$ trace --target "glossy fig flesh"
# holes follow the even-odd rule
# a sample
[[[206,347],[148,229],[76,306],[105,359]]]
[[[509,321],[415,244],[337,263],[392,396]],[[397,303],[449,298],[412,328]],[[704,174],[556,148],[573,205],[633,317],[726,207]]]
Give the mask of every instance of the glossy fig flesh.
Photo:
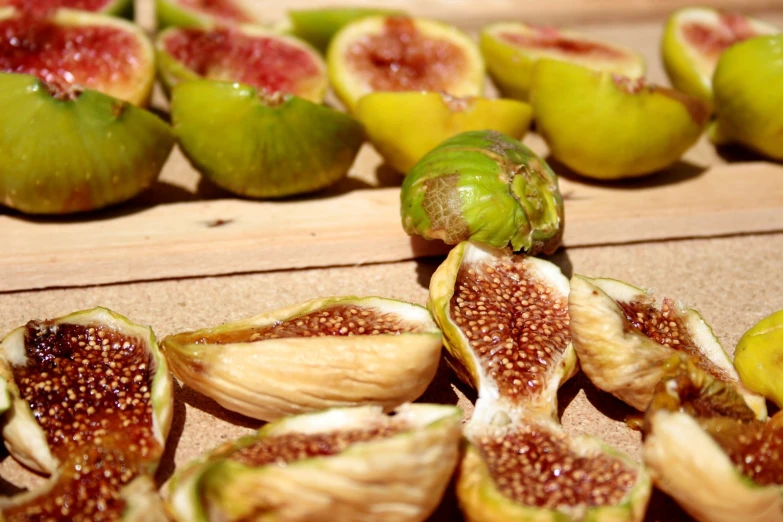
[[[343,522],[387,521],[392,522],[417,522],[425,520],[439,503],[458,461],[461,435],[459,411],[456,407],[426,404],[407,404],[399,407],[393,416],[384,415],[378,407],[341,408],[286,418],[267,425],[255,434],[227,443],[177,473],[164,489],[170,511],[178,522],[236,521],[325,522],[336,520]]]
[[[593,437],[577,437],[566,434],[557,421],[557,390],[577,369],[568,329],[568,281],[556,266],[543,260],[465,243],[456,246],[431,278],[429,305],[444,334],[451,362],[458,375],[478,390],[478,398],[473,416],[464,429],[469,443],[457,482],[457,496],[467,521],[556,520],[642,520],[651,491],[650,480],[641,465]]]
[[[118,15],[130,18],[133,13],[133,4],[132,0],[0,0],[0,7],[10,6],[24,12],[39,15],[45,14],[60,8],[75,9],[85,11],[96,12],[113,15]]]
[[[388,411],[402,403],[415,400],[423,393],[433,378],[439,364],[442,342],[441,333],[425,308],[400,301],[378,298],[332,297],[314,300],[208,329],[178,334],[164,339],[162,346],[174,372],[185,384],[210,397],[226,408],[261,420],[273,420],[287,415],[314,411],[330,407],[372,404],[381,406]]]
[[[644,411],[652,399],[655,388],[665,374],[665,361],[678,352],[694,359],[696,364],[715,378],[737,389],[759,418],[766,418],[766,406],[763,397],[751,392],[741,383],[729,357],[707,323],[697,311],[680,306],[669,297],[658,303],[651,293],[616,280],[573,275],[569,298],[570,330],[582,370],[597,387],[614,395],[638,410]]]
[[[217,25],[230,25],[260,23],[259,17],[249,9],[247,5],[240,0],[155,0],[157,24],[159,30],[170,26],[181,27],[211,27]]]

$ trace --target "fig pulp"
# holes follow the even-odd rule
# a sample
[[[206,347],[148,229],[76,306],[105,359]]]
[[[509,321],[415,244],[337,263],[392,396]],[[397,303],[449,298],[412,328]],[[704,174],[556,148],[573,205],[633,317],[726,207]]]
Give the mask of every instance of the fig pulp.
[[[20,11],[38,16],[43,15],[60,8],[64,8],[95,12],[112,15],[117,15],[132,19],[134,10],[132,0],[0,0],[0,7],[9,6],[13,7]]]
[[[494,130],[513,138],[521,140],[529,129],[532,113],[530,106],[522,102],[511,100],[478,98],[474,97],[458,98],[439,93],[425,92],[377,92],[366,95],[359,100],[355,113],[356,118],[363,124],[370,140],[387,163],[399,172],[405,174],[427,153],[448,138],[463,132],[474,130]],[[425,120],[428,125],[420,125]]]
[[[417,305],[381,298],[332,297],[314,300],[216,327],[167,337],[162,344],[173,371],[188,386],[212,398],[228,409],[262,420],[273,420],[287,415],[314,411],[330,407],[372,404],[390,410],[402,403],[415,400],[423,393],[435,375],[440,358],[442,338],[428,311]]]
[[[325,53],[332,38],[343,26],[354,21],[371,16],[405,16],[402,12],[393,10],[363,7],[330,7],[325,8],[305,9],[290,10],[288,14],[290,19],[290,32],[295,36],[307,41],[321,52]]]
[[[158,35],[156,42],[160,76],[164,86],[168,92],[177,84],[183,81],[199,79],[208,79],[243,83],[251,85],[268,95],[293,94],[317,103],[323,101],[328,82],[325,63],[316,51],[304,42],[292,37],[278,34],[258,26],[242,25],[233,27],[197,28],[169,28]]]
[[[783,406],[783,384],[780,378],[783,373],[783,309],[763,319],[743,334],[736,348],[734,358],[734,365],[743,383],[750,389],[772,400],[779,406]]]
[[[327,53],[330,80],[337,95],[350,111],[354,110],[359,99],[366,94],[377,91],[428,91],[443,92],[456,97],[481,95],[484,87],[484,64],[478,49],[470,38],[455,27],[432,20],[399,16],[378,16],[363,18],[346,25],[334,36]]]
[[[222,25],[232,25],[248,23],[260,23],[259,19],[245,4],[242,0],[155,0],[155,5],[158,31],[170,26],[181,27],[212,27],[217,24]]]
[[[401,214],[403,227],[409,235],[417,234],[427,239],[439,239],[448,244],[455,244],[467,240],[495,247],[503,247],[510,244],[515,251],[523,250],[532,255],[541,252],[551,254],[559,247],[564,224],[563,202],[556,176],[549,166],[519,141],[494,131],[469,131],[449,138],[424,156],[410,171],[403,183],[401,195]]]
[[[545,140],[553,156],[568,167],[583,176],[599,179],[615,179],[647,175],[672,165],[700,138],[709,118],[709,110],[705,104],[676,91],[646,83],[642,78],[635,80],[605,72],[596,72],[574,64],[542,59],[537,62],[533,73],[531,102],[538,131]]]
[[[734,44],[758,36],[780,32],[774,26],[740,13],[717,10],[709,7],[687,7],[673,12],[667,20],[662,39],[662,54],[665,70],[674,88],[682,92],[699,99],[708,104],[712,102],[712,78],[718,61],[722,53]]]
[[[249,85],[201,80],[179,84],[172,93],[171,113],[174,129],[181,147],[194,166],[205,176],[221,187],[235,194],[255,198],[274,198],[316,191],[333,184],[346,176],[364,140],[362,126],[348,115],[323,105],[319,105],[296,96],[284,95],[267,96]]]
[[[576,32],[549,27],[537,26],[516,22],[498,22],[485,27],[480,33],[480,48],[486,62],[489,74],[502,92],[507,96],[526,101],[530,98],[531,83],[533,66],[536,61],[543,58],[560,60],[581,65],[592,69],[606,71],[633,78],[642,77],[645,72],[645,60],[639,53],[618,45],[607,42],[597,41]]]
[[[665,362],[677,353],[693,358],[696,364],[715,378],[732,386],[742,395],[759,418],[766,418],[765,399],[746,389],[739,379],[730,359],[709,326],[698,312],[678,305],[672,299],[666,298],[659,304],[651,294],[641,289],[616,280],[573,275],[569,298],[570,330],[581,368],[597,387],[614,395],[638,410],[645,410],[649,404],[656,386],[665,375]]]
[[[469,445],[457,479],[457,496],[467,522],[527,520],[545,521],[586,520],[639,521],[643,517],[650,493],[650,480],[643,468],[626,456],[594,438],[568,436],[557,421],[557,390],[576,370],[576,361],[568,330],[568,281],[556,266],[547,261],[463,243],[455,247],[431,279],[429,306],[443,331],[449,360],[459,376],[479,391],[474,414],[464,429]]]
[[[137,105],[144,105],[148,101],[155,78],[154,49],[142,29],[127,21],[99,14],[67,9],[59,9],[43,17],[29,16],[12,8],[0,8],[0,72],[32,74],[63,93],[92,89]]]
[[[458,460],[461,434],[459,410],[455,407],[425,404],[406,404],[397,409],[393,417],[385,415],[376,407],[343,408],[286,418],[265,426],[255,434],[226,444],[176,474],[165,488],[169,509],[177,522],[237,521],[326,522],[337,520],[344,522],[388,521],[423,522],[439,503]]]

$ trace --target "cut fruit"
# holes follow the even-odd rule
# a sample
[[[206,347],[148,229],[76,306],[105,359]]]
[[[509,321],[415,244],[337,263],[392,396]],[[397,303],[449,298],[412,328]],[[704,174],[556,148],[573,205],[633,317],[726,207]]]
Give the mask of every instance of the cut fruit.
[[[709,130],[711,140],[716,144],[737,143],[773,159],[783,160],[783,90],[776,87],[783,84],[783,34],[756,38],[734,45],[722,54],[713,78],[716,118]]]
[[[172,94],[171,110],[173,125],[181,147],[192,163],[202,174],[221,187],[238,195],[255,198],[275,198],[311,192],[330,186],[346,176],[364,140],[362,126],[348,115],[325,106],[312,103],[296,96],[280,95],[267,96],[248,85],[201,80],[178,85]]]
[[[644,459],[659,487],[673,498],[696,519],[705,522],[733,522],[740,520],[759,522],[780,522],[783,518],[783,466],[779,457],[783,449],[783,412],[779,412],[767,422],[758,421],[734,388],[718,380],[689,361],[675,359],[670,365],[667,376],[659,385],[645,417]]]
[[[540,252],[551,254],[560,246],[564,224],[564,209],[556,175],[547,164],[519,141],[494,131],[468,131],[449,138],[427,154],[413,167],[403,182],[401,194],[401,215],[403,227],[409,235],[417,234],[427,239],[439,239],[448,244],[456,244],[466,240],[499,248],[510,244],[516,252],[522,250],[532,255]]]
[[[324,54],[332,38],[343,26],[360,19],[372,16],[406,16],[403,12],[395,10],[361,7],[329,7],[325,8],[289,10],[288,14],[290,19],[290,33],[308,42]]]
[[[542,58],[536,63],[533,76],[533,92],[531,102],[538,132],[542,135],[555,158],[577,173],[595,179],[616,179],[646,175],[663,169],[673,164],[699,139],[709,119],[709,109],[704,103],[673,90],[648,84],[642,79],[633,80],[606,72],[596,72],[577,65]]]
[[[161,344],[175,374],[188,386],[214,399],[225,408],[262,420],[273,420],[287,415],[314,411],[336,406],[379,405],[388,411],[403,403],[417,399],[425,390],[435,375],[440,359],[442,336],[427,310],[417,305],[381,298],[333,297],[318,299],[216,327],[167,337]]]
[[[560,60],[581,65],[592,69],[606,71],[632,78],[638,78],[645,74],[646,64],[642,55],[632,50],[612,43],[595,40],[576,32],[549,27],[537,26],[516,22],[500,22],[489,25],[481,31],[480,40],[481,51],[486,61],[488,72],[501,91],[507,96],[525,101],[530,98],[531,83],[533,66],[536,61],[543,58]]]
[[[259,19],[245,4],[242,0],[155,0],[155,5],[158,31],[170,26],[179,27],[212,27],[216,24],[223,25],[231,25],[247,23],[260,23]]]
[[[206,79],[245,83],[256,87],[267,95],[282,94],[293,94],[317,103],[322,102],[328,85],[325,63],[316,50],[304,42],[292,37],[274,33],[262,27],[244,25],[235,27],[197,28],[170,28],[159,34],[156,41],[159,63],[159,73],[164,86],[168,92],[178,83],[189,80]]]
[[[103,13],[104,14],[120,16],[131,19],[133,18],[133,0],[0,0],[0,8],[10,6],[24,12],[33,14],[37,16],[44,15],[60,8],[64,8]]]
[[[779,407],[783,405],[783,382],[781,378],[783,374],[783,309],[763,319],[747,331],[741,338],[736,348],[734,358],[734,365],[743,383],[751,390],[758,393],[775,402]]]
[[[361,19],[344,26],[334,37],[327,53],[330,80],[338,96],[350,111],[354,111],[357,102],[364,95],[377,91],[432,91],[448,93],[453,96],[481,96],[484,85],[484,64],[477,46],[468,36],[452,26],[436,21],[425,19],[389,16],[375,16]]]
[[[371,142],[388,164],[405,175],[427,153],[445,140],[462,132],[477,130],[494,130],[520,141],[529,129],[533,110],[525,103],[512,100],[477,98],[473,97],[457,98],[444,94],[429,92],[375,92],[362,97],[357,104],[355,116],[363,124]],[[425,120],[428,125],[420,125]]]
[[[666,298],[659,305],[650,293],[617,280],[573,275],[569,299],[570,329],[581,368],[597,387],[614,395],[638,410],[645,410],[651,401],[655,388],[666,373],[665,362],[677,352],[693,358],[700,368],[737,390],[760,419],[767,417],[764,398],[746,389],[739,379],[730,359],[709,326],[698,312],[677,305],[673,300]]]
[[[256,434],[228,443],[175,475],[164,490],[170,510],[178,522],[235,521],[256,521],[272,519],[282,522],[309,522],[391,520],[402,522],[423,522],[438,505],[458,461],[460,437],[460,412],[456,407],[425,404],[408,405],[399,407],[391,418],[374,407],[344,408],[287,418],[265,426]]]
[[[175,142],[174,135],[169,126],[154,115],[128,103],[91,90],[80,91],[62,90],[28,75],[0,73],[0,161],[0,204],[31,214],[63,214],[94,210],[128,200],[149,187],[157,178]]]
[[[152,45],[142,29],[127,21],[104,15],[61,8],[46,17],[30,17],[12,8],[0,8],[0,72],[24,73],[34,75],[60,91],[73,92],[85,89],[93,89],[137,105],[144,105],[148,101],[155,78],[155,57]]]
[[[712,102],[712,77],[721,54],[734,44],[756,36],[776,33],[780,30],[769,24],[738,13],[723,11],[707,7],[688,7],[673,12],[667,20],[662,40],[662,53],[665,70],[674,88],[707,103]]]

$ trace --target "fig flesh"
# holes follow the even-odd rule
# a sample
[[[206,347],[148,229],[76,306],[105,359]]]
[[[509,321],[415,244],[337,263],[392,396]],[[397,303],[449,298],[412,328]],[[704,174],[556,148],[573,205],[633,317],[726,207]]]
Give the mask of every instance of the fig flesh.
[[[645,79],[631,79],[606,72],[597,72],[578,65],[546,59],[536,61],[533,75],[531,103],[538,131],[545,140],[555,158],[574,171],[584,176],[597,179],[617,179],[647,175],[672,165],[699,139],[709,119],[709,109],[704,103],[673,90],[646,83]]]
[[[405,174],[427,153],[445,140],[462,132],[477,130],[493,130],[519,140],[523,138],[530,126],[532,111],[528,104],[513,100],[470,97],[456,98],[445,94],[430,92],[375,92],[362,97],[356,107],[355,116],[364,126],[370,140],[387,163],[401,173]],[[420,125],[421,121],[427,121],[427,126]]]
[[[701,315],[693,309],[684,308],[667,297],[659,304],[650,293],[617,280],[574,275],[571,281],[571,291],[569,297],[570,330],[582,370],[596,386],[641,411],[647,409],[656,387],[666,372],[665,361],[679,353],[694,359],[695,364],[719,380],[736,389],[760,419],[766,418],[766,406],[763,398],[744,387],[729,357]]]
[[[537,60],[544,58],[560,60],[581,65],[592,69],[606,71],[637,79],[645,74],[646,66],[643,56],[632,50],[609,42],[597,41],[577,32],[549,27],[537,26],[516,22],[498,22],[485,27],[480,33],[480,48],[487,65],[488,72],[501,91],[507,96],[525,101],[530,99],[533,66]]]
[[[427,154],[410,170],[403,183],[401,195],[401,216],[404,229],[410,235],[417,234],[427,239],[439,239],[448,244],[455,244],[467,240],[499,248],[510,244],[516,252],[522,250],[532,255],[541,252],[552,254],[560,245],[564,223],[564,209],[556,175],[546,163],[519,141],[494,131],[468,131],[449,138]]]
[[[743,334],[735,350],[734,359],[734,365],[743,383],[751,390],[760,394],[773,401],[780,407],[783,403],[783,384],[780,378],[783,373],[783,309],[761,320]]]
[[[349,110],[353,112],[360,97],[375,91],[428,91],[443,92],[457,97],[482,95],[484,85],[484,63],[477,46],[470,38],[455,27],[433,20],[400,16],[376,16],[361,19],[346,25],[334,36],[327,53],[327,60],[330,80],[337,95]]]
[[[167,92],[182,81],[205,79],[242,83],[251,85],[268,95],[292,94],[317,103],[322,102],[328,85],[325,63],[316,50],[304,42],[289,36],[274,33],[262,27],[247,25],[229,27],[221,26],[210,28],[170,28],[160,33],[156,40],[160,78]]]
[[[155,5],[158,31],[171,26],[178,27],[211,27],[216,24],[223,25],[250,24],[261,22],[242,0],[155,0]]]
[[[344,25],[371,16],[404,16],[403,12],[395,10],[364,7],[326,7],[324,8],[302,9],[289,10],[288,14],[290,21],[290,29],[291,34],[308,42],[321,52],[325,53],[332,38]]]
[[[760,20],[739,13],[720,10],[708,7],[686,7],[673,12],[667,20],[661,43],[663,61],[666,72],[674,88],[709,104],[712,102],[712,77],[721,54],[732,45],[750,38],[780,32],[777,28]]]
[[[85,11],[96,12],[110,15],[114,15],[132,19],[134,10],[132,0],[0,0],[0,7],[10,6],[24,12],[39,16],[61,8],[75,9]]]
[[[255,198],[275,198],[311,192],[330,186],[346,176],[364,140],[362,126],[351,117],[334,109],[291,95],[266,95],[255,88],[244,84],[200,80],[179,84],[172,93],[171,111],[173,126],[181,147],[191,162],[201,173],[219,186],[235,194]]]
[[[714,98],[716,118],[709,130],[710,139],[716,144],[737,143],[772,159],[783,160],[783,90],[772,86],[779,86],[783,80],[783,34],[759,37],[736,44],[724,52],[719,61],[713,79]]]
[[[174,134],[168,125],[154,115],[127,102],[90,90],[79,91],[61,90],[29,75],[0,73],[0,162],[0,204],[30,214],[65,214],[95,210],[128,200],[149,187],[157,178],[174,144]]]
[[[459,411],[456,407],[426,404],[406,404],[397,409],[393,417],[384,415],[378,407],[341,408],[287,418],[267,425],[255,434],[224,445],[176,474],[164,489],[168,505],[177,522],[237,521],[326,522],[333,520],[344,522],[364,522],[368,520],[406,522],[424,521],[438,505],[457,463],[461,436]]]
[[[425,308],[404,302],[381,298],[332,297],[314,300],[211,328],[169,336],[161,344],[175,374],[188,386],[214,399],[226,408],[260,420],[272,420],[288,415],[309,412],[336,406],[377,405],[388,411],[403,403],[417,399],[425,390],[435,375],[439,363],[442,343],[441,333]]]

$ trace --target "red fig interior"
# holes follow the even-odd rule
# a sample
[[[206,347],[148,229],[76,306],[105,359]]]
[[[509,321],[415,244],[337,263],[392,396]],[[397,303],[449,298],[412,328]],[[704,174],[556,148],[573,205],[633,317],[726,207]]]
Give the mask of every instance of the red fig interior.
[[[112,0],[0,0],[0,6],[12,6],[22,11],[30,13],[45,13],[60,8],[65,8],[96,12],[101,11],[114,1]]]
[[[683,23],[681,29],[684,38],[703,55],[716,59],[727,48],[733,44],[755,36],[759,34],[751,25],[747,17],[737,13],[723,12],[719,14],[719,23],[715,24],[696,20],[690,20]]]
[[[597,42],[577,39],[563,34],[556,28],[541,26],[526,26],[533,31],[529,34],[510,32],[501,32],[497,36],[508,43],[529,49],[560,52],[565,55],[579,56],[587,58],[593,58],[605,60],[621,60],[627,57],[627,54],[614,47]]]
[[[223,20],[239,23],[248,23],[253,22],[252,18],[242,9],[235,3],[229,0],[171,0],[172,3],[177,4],[184,8],[196,11],[219,18]]]

